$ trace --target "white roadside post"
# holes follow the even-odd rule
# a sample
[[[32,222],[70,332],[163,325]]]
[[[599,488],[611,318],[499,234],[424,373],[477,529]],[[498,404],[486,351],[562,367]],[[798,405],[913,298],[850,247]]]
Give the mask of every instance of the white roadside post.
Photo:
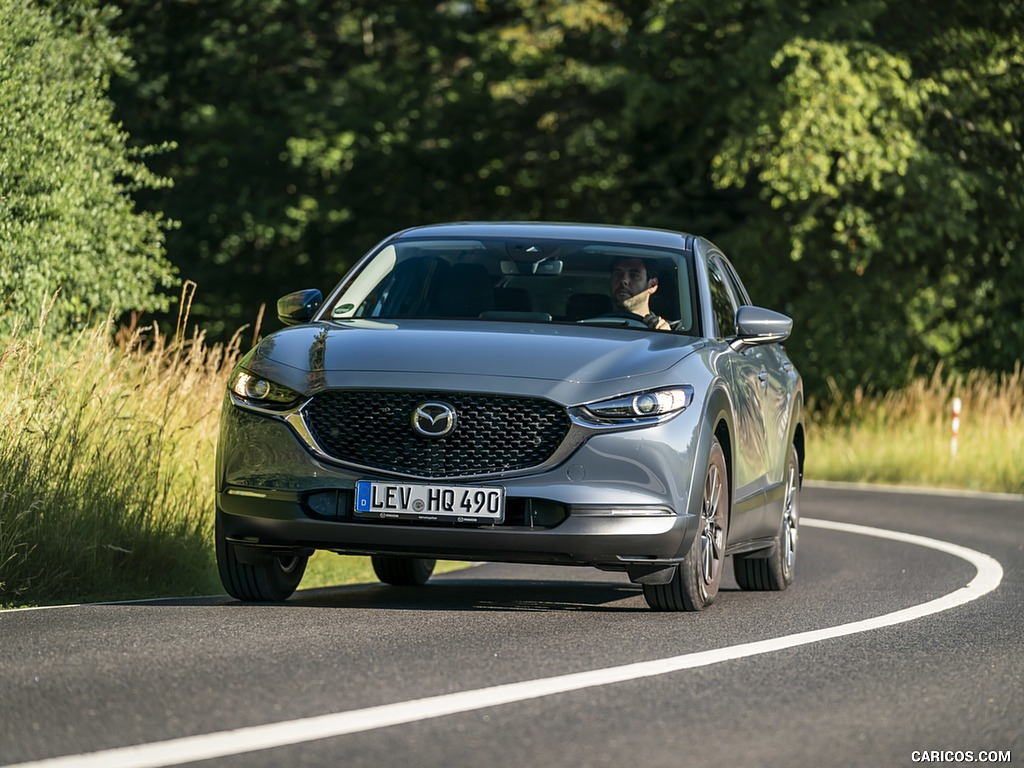
[[[951,457],[956,458],[958,450],[958,439],[960,424],[960,418],[962,402],[960,396],[953,399],[952,408],[952,426],[951,449]]]

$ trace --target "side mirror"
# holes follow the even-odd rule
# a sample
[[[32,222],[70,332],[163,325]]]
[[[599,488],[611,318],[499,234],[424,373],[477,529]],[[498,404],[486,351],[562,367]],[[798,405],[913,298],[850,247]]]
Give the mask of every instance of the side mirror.
[[[309,322],[317,308],[321,305],[323,299],[321,291],[314,289],[308,289],[291,293],[278,300],[277,305],[278,319],[285,325],[294,325]]]
[[[760,307],[746,305],[737,309],[736,320],[737,337],[730,343],[732,347],[737,350],[757,345],[781,342],[788,338],[792,330],[793,320],[785,315]]]

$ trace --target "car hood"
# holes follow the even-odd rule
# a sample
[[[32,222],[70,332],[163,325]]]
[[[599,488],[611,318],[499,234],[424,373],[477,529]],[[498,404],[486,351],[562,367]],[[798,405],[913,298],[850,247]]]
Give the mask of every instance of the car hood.
[[[317,323],[286,328],[265,338],[254,353],[257,359],[311,373],[358,372],[479,376],[586,383],[653,374],[670,368],[703,344],[691,337],[606,327],[474,321],[355,320],[332,323]]]

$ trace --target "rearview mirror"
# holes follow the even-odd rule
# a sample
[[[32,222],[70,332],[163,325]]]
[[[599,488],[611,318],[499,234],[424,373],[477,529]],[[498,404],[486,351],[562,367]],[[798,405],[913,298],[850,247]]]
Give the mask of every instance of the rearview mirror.
[[[536,262],[507,260],[503,260],[501,264],[502,275],[526,275],[557,276],[561,274],[563,269],[563,262],[560,260],[549,259]]]
[[[291,293],[278,300],[277,305],[278,319],[285,325],[293,325],[308,322],[322,302],[322,294],[320,290],[314,289],[308,289]]]
[[[760,307],[745,305],[738,309],[736,315],[737,337],[730,343],[737,350],[747,347],[784,341],[792,332],[793,320],[785,315]]]

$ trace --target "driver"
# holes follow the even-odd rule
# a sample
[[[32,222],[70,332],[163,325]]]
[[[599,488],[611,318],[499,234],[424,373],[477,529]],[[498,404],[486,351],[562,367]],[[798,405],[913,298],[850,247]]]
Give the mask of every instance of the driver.
[[[636,314],[652,329],[671,330],[670,324],[664,319],[652,312],[649,305],[650,298],[658,289],[658,278],[652,274],[654,270],[649,268],[648,262],[640,258],[626,257],[615,260],[612,265],[610,284],[611,296],[615,309]]]

